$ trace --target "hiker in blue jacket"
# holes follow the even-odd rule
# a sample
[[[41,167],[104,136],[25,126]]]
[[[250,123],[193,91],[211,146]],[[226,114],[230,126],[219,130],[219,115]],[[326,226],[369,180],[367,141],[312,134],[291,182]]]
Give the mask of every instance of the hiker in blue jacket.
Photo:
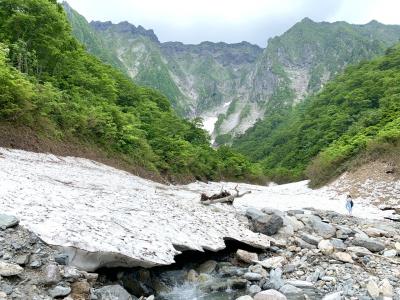
[[[352,210],[354,205],[351,195],[347,195],[346,202],[346,208],[347,210],[350,215],[352,214]]]

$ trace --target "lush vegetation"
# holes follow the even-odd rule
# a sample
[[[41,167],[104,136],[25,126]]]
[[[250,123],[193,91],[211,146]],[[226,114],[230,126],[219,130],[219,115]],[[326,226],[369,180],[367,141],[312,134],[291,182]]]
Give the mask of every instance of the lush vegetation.
[[[224,147],[216,151],[209,146],[209,137],[204,130],[199,128],[199,120],[189,121],[180,119],[172,109],[168,99],[157,91],[136,85],[122,73],[87,53],[83,46],[72,36],[71,29],[61,6],[54,0],[1,0],[0,8],[0,122],[31,127],[39,133],[51,138],[61,140],[72,137],[80,142],[95,145],[112,155],[123,158],[127,162],[159,174],[175,178],[219,179],[224,178],[245,180],[257,177],[260,173],[259,169],[248,161],[244,156]]]
[[[400,44],[387,50],[383,57],[354,66],[348,67],[344,73],[331,82],[318,94],[309,98],[302,104],[289,111],[285,110],[279,110],[264,120],[260,122],[234,143],[234,148],[246,154],[255,161],[261,161],[265,173],[277,181],[284,181],[300,179],[308,175],[314,184],[320,184],[345,170],[358,155],[370,152],[388,152],[397,150],[400,139]]]

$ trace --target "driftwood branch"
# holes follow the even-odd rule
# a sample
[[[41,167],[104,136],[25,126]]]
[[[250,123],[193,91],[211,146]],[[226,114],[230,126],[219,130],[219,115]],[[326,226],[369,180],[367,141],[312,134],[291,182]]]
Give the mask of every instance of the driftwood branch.
[[[217,194],[210,197],[204,194],[201,195],[201,203],[205,205],[208,205],[218,203],[230,203],[232,204],[235,198],[239,198],[242,197],[247,194],[251,193],[251,191],[247,191],[241,194],[236,186],[234,189],[236,191],[236,195],[231,195],[229,192],[221,190],[220,194]]]

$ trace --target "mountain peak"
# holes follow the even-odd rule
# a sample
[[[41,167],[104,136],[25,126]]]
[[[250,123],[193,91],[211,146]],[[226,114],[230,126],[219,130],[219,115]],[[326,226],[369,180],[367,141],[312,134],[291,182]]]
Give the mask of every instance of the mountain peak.
[[[159,43],[158,37],[157,37],[152,29],[146,29],[142,26],[140,25],[137,27],[127,21],[123,21],[117,24],[115,24],[109,21],[105,22],[97,21],[93,21],[89,23],[95,30],[100,31],[105,31],[110,29],[120,33],[126,33],[131,34],[135,36],[143,36],[148,38],[154,42]]]
[[[311,24],[317,23],[308,17],[306,17],[304,18],[299,22],[302,23],[313,23]]]

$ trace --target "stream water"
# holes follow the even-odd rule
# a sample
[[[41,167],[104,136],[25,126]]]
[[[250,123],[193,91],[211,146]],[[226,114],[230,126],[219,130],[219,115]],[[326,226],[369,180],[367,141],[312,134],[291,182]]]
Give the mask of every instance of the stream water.
[[[112,284],[117,283],[123,285],[126,290],[137,297],[154,294],[158,300],[233,300],[241,296],[247,294],[246,280],[243,286],[243,279],[240,279],[240,274],[244,274],[247,269],[234,262],[234,253],[239,249],[258,251],[255,249],[242,243],[235,241],[226,241],[226,248],[218,252],[206,251],[202,252],[194,251],[186,251],[175,257],[176,261],[175,265],[154,268],[150,269],[104,269],[99,272],[102,276],[106,284]],[[208,267],[204,267],[208,262],[212,262]]]

